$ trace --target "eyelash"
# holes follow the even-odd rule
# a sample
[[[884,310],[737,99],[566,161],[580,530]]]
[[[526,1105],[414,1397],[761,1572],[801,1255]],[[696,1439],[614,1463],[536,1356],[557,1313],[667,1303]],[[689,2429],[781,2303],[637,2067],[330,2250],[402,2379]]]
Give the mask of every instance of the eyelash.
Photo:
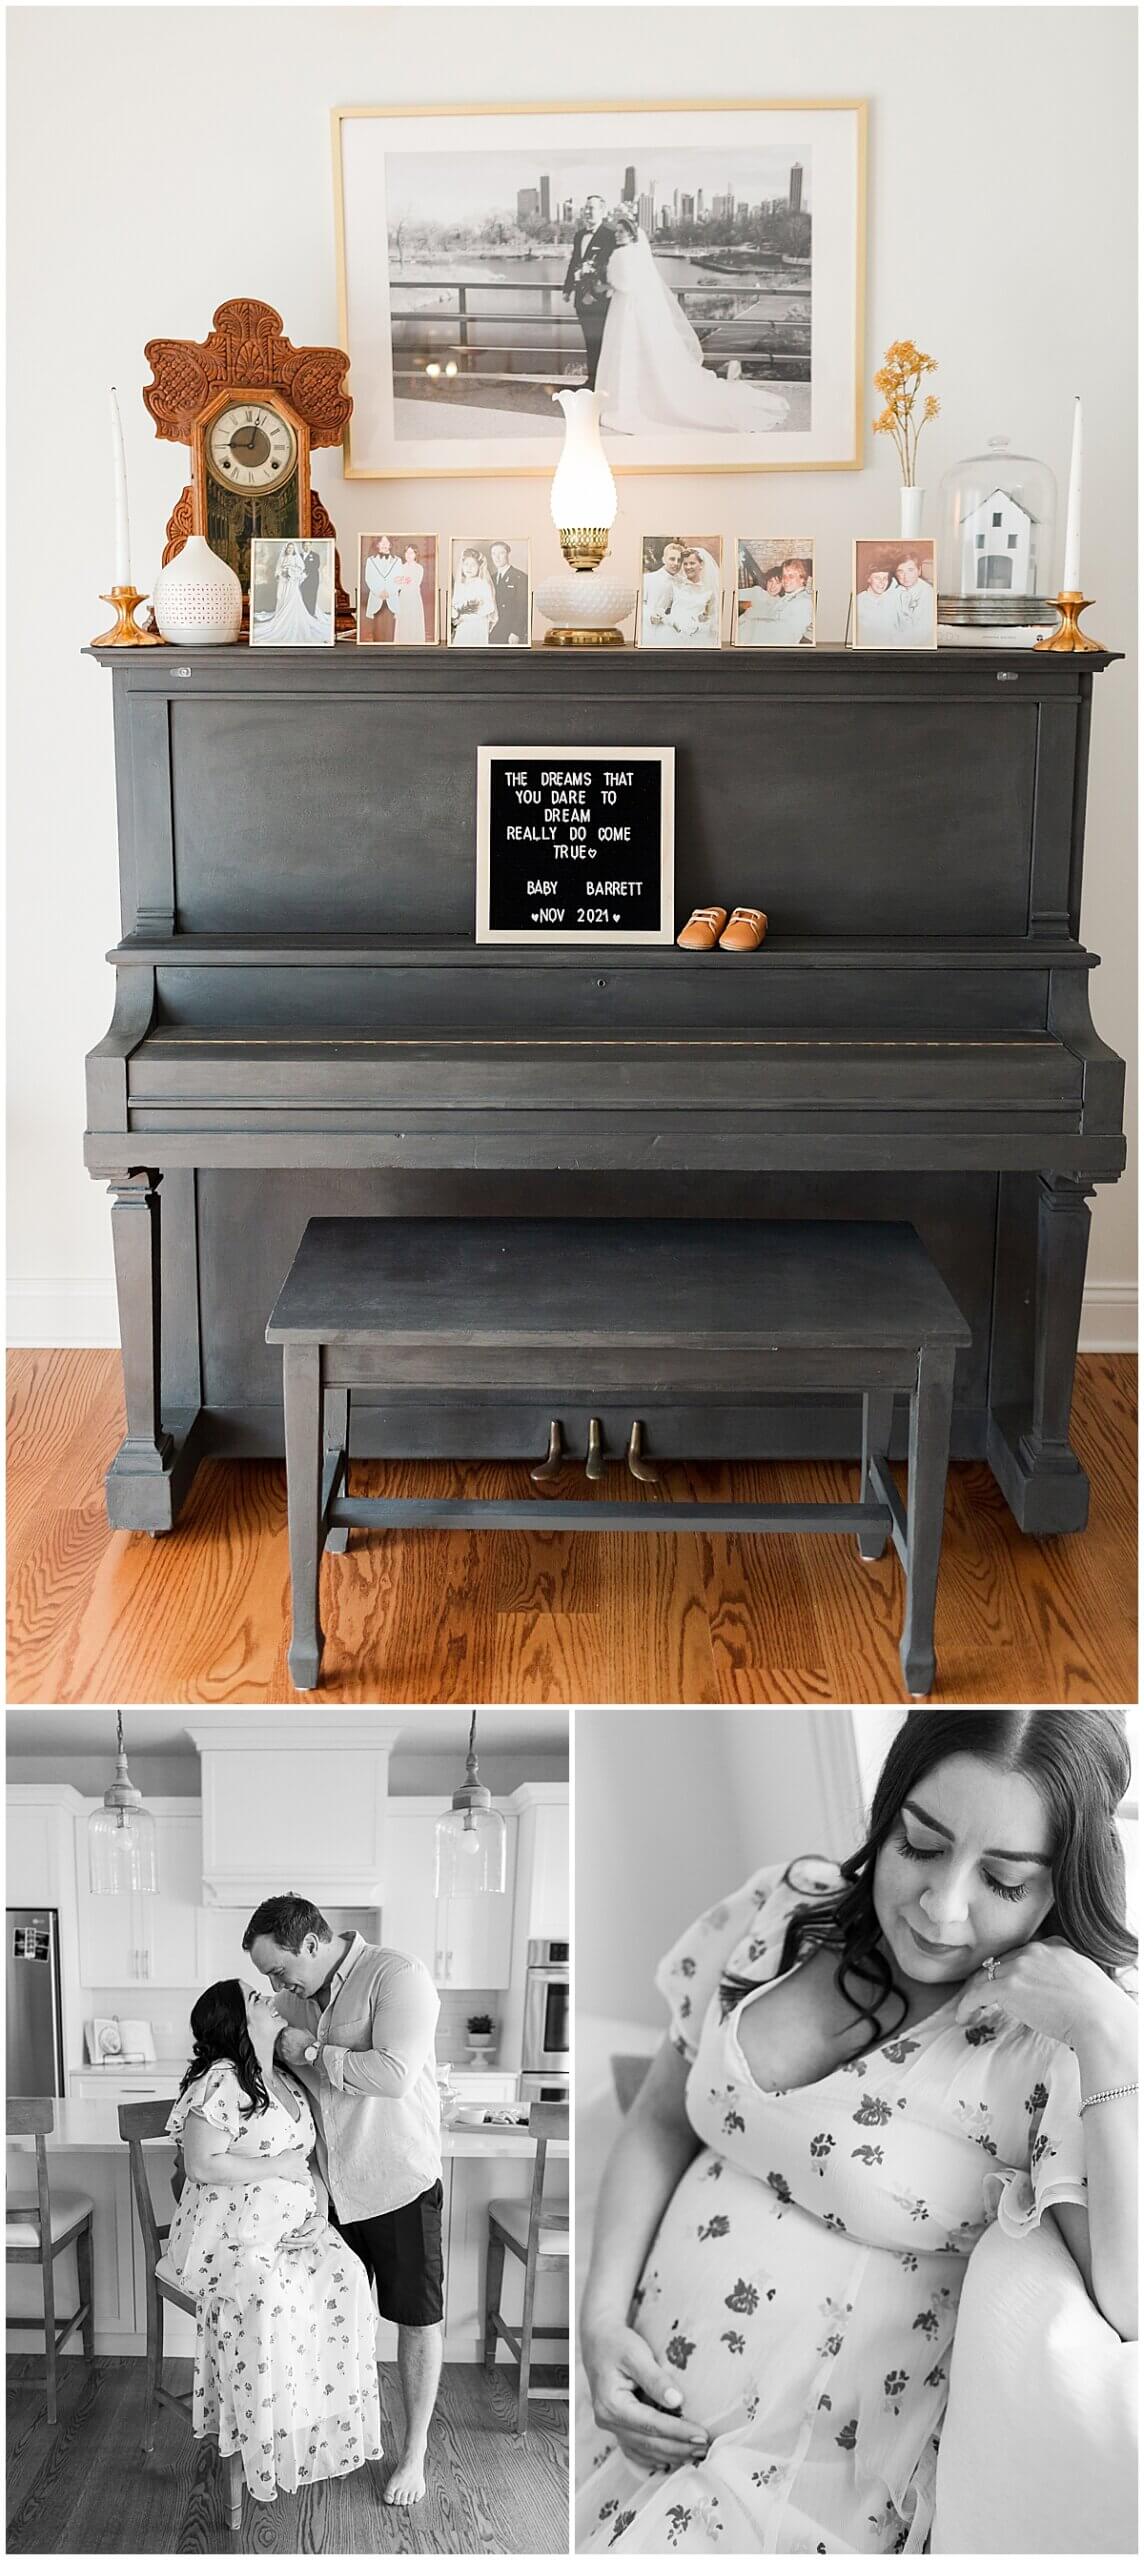
[[[1009,1886],[986,1874],[985,1882],[996,1895],[1010,1902],[1017,1902],[1026,1897],[1029,1886],[1025,1883]],[[909,1859],[926,1861],[941,1855],[938,1850],[925,1850],[912,1845],[903,1831],[897,1843],[900,1853]]]

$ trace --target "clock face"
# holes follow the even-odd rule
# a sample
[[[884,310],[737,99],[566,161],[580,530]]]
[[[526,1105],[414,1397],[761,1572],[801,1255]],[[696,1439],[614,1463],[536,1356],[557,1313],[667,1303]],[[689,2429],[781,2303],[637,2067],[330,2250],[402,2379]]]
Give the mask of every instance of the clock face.
[[[285,484],[294,472],[298,455],[297,437],[292,426],[271,404],[254,399],[234,401],[213,420],[206,437],[205,456],[209,473],[221,488],[242,492],[270,492]]]

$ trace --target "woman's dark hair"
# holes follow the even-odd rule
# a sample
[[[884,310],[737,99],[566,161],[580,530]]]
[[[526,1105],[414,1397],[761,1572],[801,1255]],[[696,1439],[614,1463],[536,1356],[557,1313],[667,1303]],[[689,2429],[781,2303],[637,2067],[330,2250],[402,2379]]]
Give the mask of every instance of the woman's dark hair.
[[[199,1997],[191,2011],[190,2023],[194,2042],[193,2053],[180,2086],[180,2096],[216,2063],[224,2061],[231,2063],[249,2104],[242,2112],[254,2115],[267,2109],[269,2101],[261,2071],[248,2030],[244,1986],[236,1979],[227,1979],[209,1986]]]
[[[806,1949],[818,1946],[839,1950],[834,1981],[851,2007],[869,2023],[873,2043],[887,2031],[882,2006],[891,1997],[901,2002],[900,2026],[909,2012],[882,1947],[873,1898],[874,1865],[906,1799],[931,1770],[956,1755],[967,1755],[1029,1778],[1045,1806],[1051,1822],[1053,1903],[1034,1935],[1059,1937],[1111,1976],[1136,1963],[1137,1943],[1126,1924],[1124,1857],[1114,1815],[1130,1783],[1131,1769],[1123,1711],[1094,1709],[944,1710],[912,1710],[891,1745],[877,1783],[866,1841],[841,1867],[843,1887],[838,1896],[796,1909],[785,1933],[779,1972],[786,1972]]]

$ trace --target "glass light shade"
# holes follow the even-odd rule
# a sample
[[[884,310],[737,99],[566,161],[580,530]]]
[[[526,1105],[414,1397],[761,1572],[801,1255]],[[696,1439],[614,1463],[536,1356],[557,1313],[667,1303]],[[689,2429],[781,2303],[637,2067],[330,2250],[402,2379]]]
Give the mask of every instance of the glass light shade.
[[[553,522],[560,531],[584,528],[608,529],[614,524],[618,503],[614,479],[600,440],[600,395],[587,388],[559,392],[556,396],[565,414],[565,441],[553,480],[550,501]]]
[[[105,1793],[103,1805],[88,1818],[89,1882],[93,1893],[153,1893],[157,1891],[156,1833],[153,1818],[144,1806],[140,1791],[131,1782],[127,1762],[122,1711],[117,1711],[117,1761],[115,1777]]]
[[[90,1887],[93,1893],[153,1893],[157,1891],[156,1835],[154,1819],[144,1807],[106,1803],[89,1818],[88,1833]]]
[[[506,1827],[503,1815],[490,1806],[455,1803],[449,1812],[440,1817],[436,1825],[436,1891],[438,1899],[450,1899],[506,1891]]]
[[[994,437],[984,453],[959,462],[941,481],[939,584],[942,620],[1022,625],[1044,618],[1055,623],[1055,532],[1057,495],[1055,478],[1047,464],[1010,450],[1007,437]]]

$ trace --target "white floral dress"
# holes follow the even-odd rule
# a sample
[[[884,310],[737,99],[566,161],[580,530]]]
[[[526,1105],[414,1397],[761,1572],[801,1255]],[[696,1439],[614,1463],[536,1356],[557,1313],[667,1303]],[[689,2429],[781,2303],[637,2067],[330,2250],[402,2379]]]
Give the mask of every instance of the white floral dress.
[[[1053,2201],[1086,2202],[1078,2067],[1071,2050],[993,2014],[957,2024],[961,1984],[933,2015],[804,2088],[763,2089],[751,2075],[739,2039],[740,2008],[774,1983],[791,1912],[838,1889],[838,1868],[807,1858],[785,1872],[768,1867],[686,1932],[656,1976],[671,2010],[671,2037],[689,2063],[687,2115],[704,2145],[670,2198],[641,2277],[634,2324],[680,2381],[683,2413],[711,2435],[707,2456],[666,2473],[641,2469],[607,2438],[596,2437],[578,2511],[579,2551],[921,2552],[932,2525],[935,2466],[961,2282],[972,2247],[994,2217],[1015,2238],[1034,2226]]]
[[[366,2271],[337,2232],[329,2229],[293,2249],[286,2244],[315,2212],[313,2182],[273,2179],[249,2185],[200,2185],[188,2177],[169,2234],[166,2256],[198,2305],[193,2400],[193,2433],[218,2438],[221,2455],[239,2450],[250,2495],[263,2503],[315,2480],[344,2476],[381,2453],[374,2317]],[[192,2111],[229,2135],[231,2152],[256,2160],[290,2148],[309,2156],[316,2142],[313,2116],[300,2091],[298,2119],[272,2094],[266,2112],[243,2113],[248,2104],[231,2064],[215,2064],[176,2101],[166,2128],[180,2141]]]

